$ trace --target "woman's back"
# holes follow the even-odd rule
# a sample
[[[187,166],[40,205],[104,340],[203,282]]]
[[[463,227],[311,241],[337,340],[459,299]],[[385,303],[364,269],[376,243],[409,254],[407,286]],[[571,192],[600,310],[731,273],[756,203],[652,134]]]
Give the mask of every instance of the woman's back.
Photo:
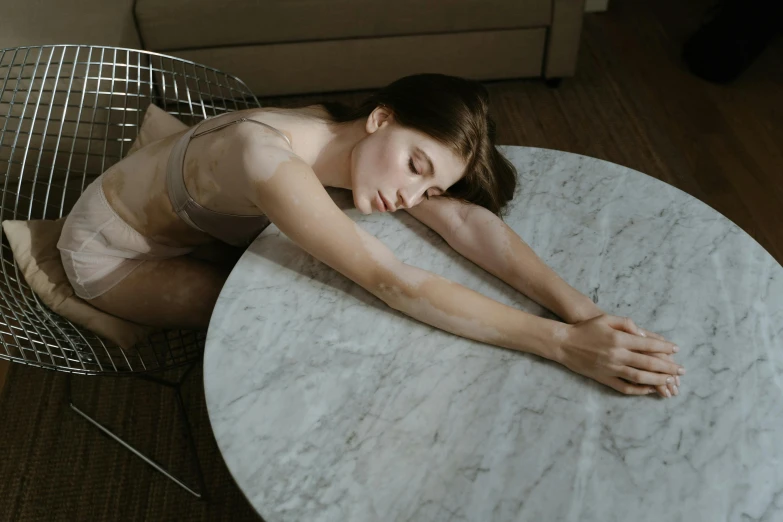
[[[255,238],[270,222],[261,209],[245,196],[251,182],[246,155],[258,146],[283,151],[291,149],[292,135],[307,127],[297,115],[314,112],[306,109],[254,109],[229,113],[208,119],[193,127],[148,144],[109,168],[86,188],[68,215],[57,244],[65,271],[76,295],[107,312],[141,324],[203,329],[235,255],[225,243],[237,246]]]
[[[120,217],[139,233],[162,244],[174,246],[195,246],[215,241],[214,237],[191,226],[173,208],[170,199],[167,174],[175,178],[168,181],[176,183],[179,174],[190,198],[200,206],[217,213],[259,217],[264,213],[244,196],[248,173],[242,167],[242,159],[248,136],[252,136],[254,144],[265,141],[288,148],[293,134],[286,129],[301,110],[250,109],[225,114],[203,121],[197,126],[151,143],[128,156],[107,170],[102,179],[102,185],[107,201]],[[185,147],[181,172],[168,172],[172,152],[179,139],[192,130],[196,131]],[[242,117],[270,125],[273,129],[250,122],[237,122]]]

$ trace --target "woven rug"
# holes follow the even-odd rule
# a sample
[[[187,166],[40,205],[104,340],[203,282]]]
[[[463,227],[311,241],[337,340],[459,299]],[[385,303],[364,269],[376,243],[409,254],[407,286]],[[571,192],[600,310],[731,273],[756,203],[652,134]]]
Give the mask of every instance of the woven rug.
[[[208,420],[203,388],[203,372],[200,362],[186,378],[182,390],[209,496],[208,502],[197,499],[80,416],[66,404],[66,374],[12,363],[0,400],[0,521],[26,522],[85,521],[262,521],[236,485],[221,457]],[[198,475],[190,454],[184,427],[177,407],[175,390],[142,379],[72,375],[72,388],[75,405],[156,462],[194,490],[199,491]],[[185,368],[155,375],[175,382]]]

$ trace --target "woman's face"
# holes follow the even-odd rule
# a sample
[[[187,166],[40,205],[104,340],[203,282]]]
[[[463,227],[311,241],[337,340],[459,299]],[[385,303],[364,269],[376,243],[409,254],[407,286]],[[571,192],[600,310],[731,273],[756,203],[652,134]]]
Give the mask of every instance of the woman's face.
[[[367,135],[357,143],[351,154],[351,182],[355,206],[365,215],[375,211],[394,211],[400,208],[410,208],[417,205],[426,197],[434,197],[445,191],[462,177],[466,166],[465,162],[446,146],[423,133],[397,124],[390,111],[383,107],[377,107],[368,118],[365,127]]]

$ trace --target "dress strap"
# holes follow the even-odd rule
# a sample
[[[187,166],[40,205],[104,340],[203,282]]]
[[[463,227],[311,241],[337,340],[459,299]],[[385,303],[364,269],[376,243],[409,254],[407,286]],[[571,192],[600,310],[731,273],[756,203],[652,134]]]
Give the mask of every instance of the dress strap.
[[[284,133],[272,126],[262,122],[245,117],[244,117],[222,124],[197,134],[195,133],[191,135],[190,140],[201,135],[209,133],[230,125],[247,121],[262,125],[272,130],[278,134],[285,139],[291,149],[293,150],[293,148],[290,140]]]

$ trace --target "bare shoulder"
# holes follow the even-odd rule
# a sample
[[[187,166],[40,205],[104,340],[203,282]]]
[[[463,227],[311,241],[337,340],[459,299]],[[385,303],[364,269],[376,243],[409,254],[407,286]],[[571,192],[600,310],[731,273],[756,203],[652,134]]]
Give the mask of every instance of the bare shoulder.
[[[247,190],[258,189],[260,184],[265,184],[272,181],[275,176],[287,172],[295,171],[300,176],[311,176],[317,181],[315,174],[310,166],[299,155],[283,144],[267,138],[251,135],[242,140],[239,162],[248,182]]]
[[[236,133],[250,142],[276,144],[289,148],[288,144],[293,142],[294,137],[295,117],[284,110],[262,109],[243,110],[241,115],[249,121],[237,126]]]
[[[289,150],[269,145],[246,150],[244,161],[249,174],[248,179],[247,195],[285,235],[314,257],[336,270],[374,294],[379,295],[378,282],[387,279],[384,275],[395,272],[401,263],[379,239],[361,228],[336,205],[311,168],[304,160]]]

